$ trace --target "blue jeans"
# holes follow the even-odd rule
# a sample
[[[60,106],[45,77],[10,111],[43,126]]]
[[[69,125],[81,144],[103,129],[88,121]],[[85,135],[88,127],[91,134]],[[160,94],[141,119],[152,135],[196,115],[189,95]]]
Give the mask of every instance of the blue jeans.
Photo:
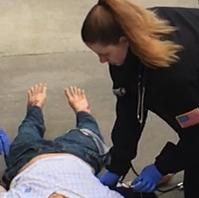
[[[7,189],[13,178],[17,175],[19,170],[27,163],[33,158],[38,155],[50,153],[67,153],[72,154],[80,158],[92,166],[97,175],[101,170],[109,161],[108,148],[105,146],[103,138],[101,134],[98,126],[94,118],[89,114],[85,112],[78,112],[76,115],[76,128],[70,130],[62,136],[58,137],[53,140],[47,140],[43,139],[45,129],[43,115],[41,109],[35,106],[28,108],[26,116],[19,127],[18,134],[12,143],[10,147],[10,153],[6,159],[6,163],[7,167],[3,176],[3,180],[7,187]]]

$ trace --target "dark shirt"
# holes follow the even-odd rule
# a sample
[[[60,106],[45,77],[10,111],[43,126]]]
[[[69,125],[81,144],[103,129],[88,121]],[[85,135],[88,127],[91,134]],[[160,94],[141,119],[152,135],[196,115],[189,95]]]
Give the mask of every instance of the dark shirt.
[[[199,9],[189,8],[159,7],[149,9],[156,9],[158,16],[169,21],[171,25],[177,26],[178,30],[173,33],[169,36],[169,40],[173,41],[185,48],[179,53],[180,61],[167,68],[157,68],[155,69],[144,66],[137,56],[136,56],[129,50],[124,64],[121,67],[110,65],[110,73],[113,83],[113,90],[117,97],[116,112],[117,117],[112,132],[112,136],[113,146],[110,151],[112,157],[111,164],[107,166],[108,170],[112,171],[120,175],[126,174],[130,167],[130,161],[136,157],[137,147],[147,116],[148,110],[152,111],[169,124],[175,130],[179,137],[179,142],[175,145],[169,141],[155,160],[155,163],[159,171],[163,174],[177,172],[185,169],[198,161],[199,161],[199,108],[199,80]],[[140,122],[138,118],[143,112],[143,122]],[[141,94],[141,98],[138,97],[138,94],[143,92],[145,87],[145,93]],[[138,85],[141,81],[140,89]],[[141,73],[141,79],[138,78]],[[142,101],[142,96],[144,96]]]

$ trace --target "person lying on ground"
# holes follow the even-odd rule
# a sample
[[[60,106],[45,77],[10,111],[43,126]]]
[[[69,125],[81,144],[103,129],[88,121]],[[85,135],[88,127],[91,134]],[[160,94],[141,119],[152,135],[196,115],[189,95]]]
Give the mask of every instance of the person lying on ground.
[[[107,163],[109,160],[108,149],[105,144],[97,123],[91,114],[89,105],[83,90],[76,87],[70,87],[65,89],[65,94],[69,104],[76,114],[76,127],[63,135],[58,137],[53,140],[46,140],[43,138],[45,130],[43,115],[42,111],[46,97],[47,86],[44,84],[36,84],[28,90],[27,113],[19,127],[18,134],[10,146],[10,152],[6,159],[7,168],[3,176],[3,180],[7,187],[7,191],[1,187],[0,198],[66,198],[70,197],[77,198],[123,198],[119,193],[110,189],[102,184],[96,176]]]

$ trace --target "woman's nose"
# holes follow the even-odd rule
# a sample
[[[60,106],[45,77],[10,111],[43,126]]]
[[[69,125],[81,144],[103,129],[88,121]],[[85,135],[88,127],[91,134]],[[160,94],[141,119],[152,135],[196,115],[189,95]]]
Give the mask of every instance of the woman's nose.
[[[99,57],[99,59],[100,63],[104,63],[108,62],[108,61],[107,57]]]

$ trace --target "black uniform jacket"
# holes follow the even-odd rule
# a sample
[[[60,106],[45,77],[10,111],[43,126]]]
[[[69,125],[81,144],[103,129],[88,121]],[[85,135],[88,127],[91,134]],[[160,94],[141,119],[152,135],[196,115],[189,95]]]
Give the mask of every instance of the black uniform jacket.
[[[120,175],[126,174],[130,167],[130,161],[136,157],[137,147],[147,116],[148,110],[152,111],[169,124],[177,133],[179,137],[179,141],[175,146],[172,142],[167,142],[160,154],[156,157],[155,162],[159,171],[164,174],[180,171],[192,166],[194,164],[199,162],[199,10],[190,8],[155,7],[149,9],[156,9],[159,17],[170,21],[170,24],[178,27],[178,30],[170,35],[169,39],[181,45],[185,48],[179,53],[180,61],[168,68],[160,68],[154,69],[144,66],[139,59],[129,50],[125,62],[121,67],[110,65],[110,73],[113,83],[113,91],[117,98],[116,111],[116,120],[112,132],[112,137],[113,145],[110,151],[112,158],[110,165],[107,166],[108,170],[112,171]]]

